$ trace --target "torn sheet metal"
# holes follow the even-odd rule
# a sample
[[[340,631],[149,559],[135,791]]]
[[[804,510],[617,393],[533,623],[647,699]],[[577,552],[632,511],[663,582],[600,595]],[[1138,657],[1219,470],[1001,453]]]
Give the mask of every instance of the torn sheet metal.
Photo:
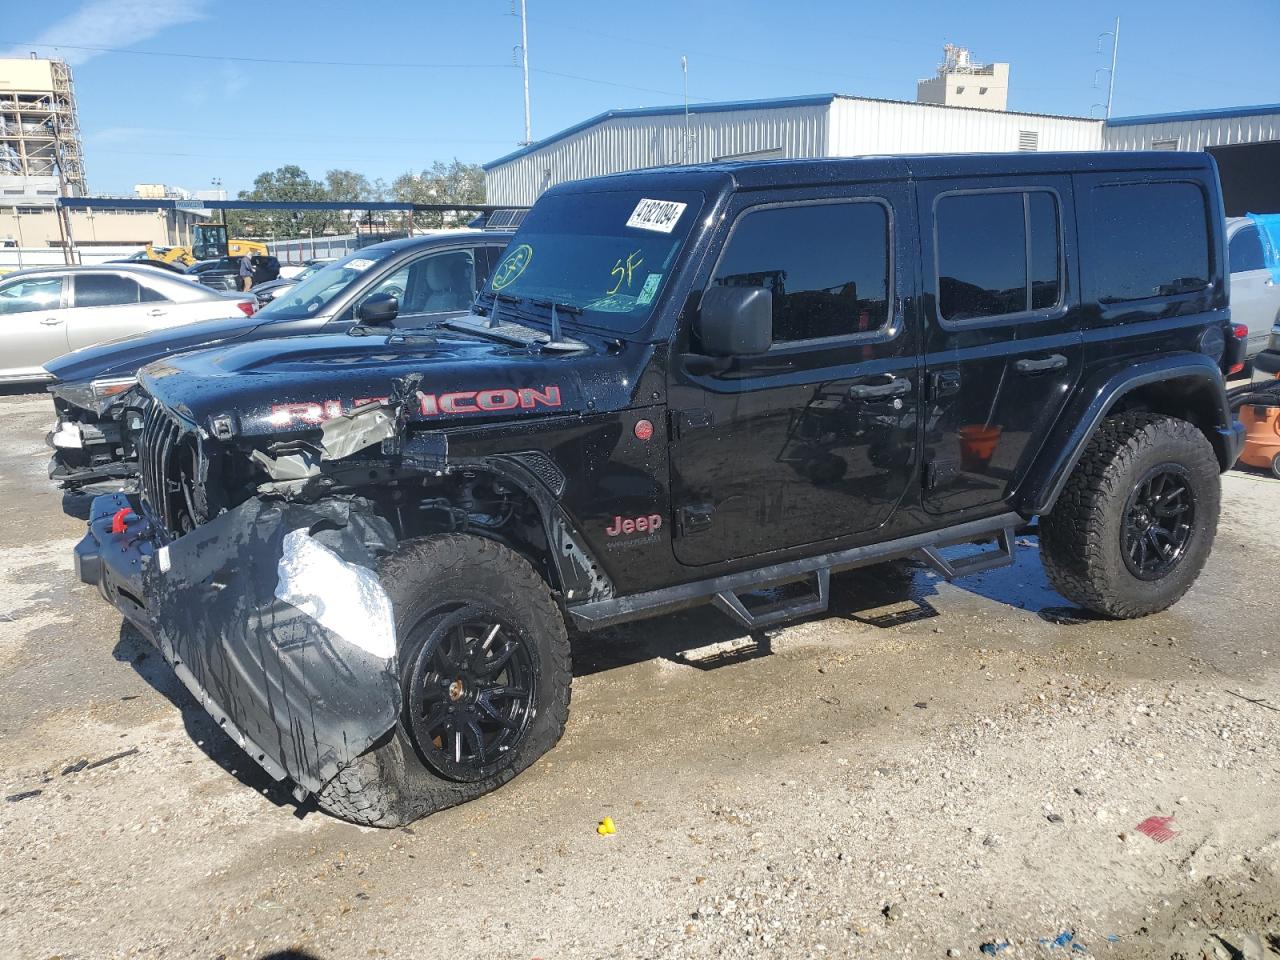
[[[308,614],[327,630],[346,642],[382,659],[391,659],[396,653],[394,616],[391,602],[375,571],[343,559],[312,536],[306,528],[298,528],[285,535],[278,567],[278,580],[274,596]]]
[[[167,573],[148,563],[143,583],[156,642],[179,676],[218,721],[234,731],[244,748],[273,776],[287,775],[313,793],[394,727],[401,703],[390,604],[375,577],[376,556],[395,547],[394,533],[364,500],[327,500],[312,505],[253,499],[167,545]]]

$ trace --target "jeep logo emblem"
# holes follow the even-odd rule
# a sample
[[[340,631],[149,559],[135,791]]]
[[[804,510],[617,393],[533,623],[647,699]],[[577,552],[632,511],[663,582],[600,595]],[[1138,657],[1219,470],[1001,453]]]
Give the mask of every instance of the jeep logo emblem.
[[[615,516],[613,524],[605,529],[606,534],[611,537],[636,533],[654,533],[662,527],[662,516],[657,514],[630,518],[625,518],[621,516]]]

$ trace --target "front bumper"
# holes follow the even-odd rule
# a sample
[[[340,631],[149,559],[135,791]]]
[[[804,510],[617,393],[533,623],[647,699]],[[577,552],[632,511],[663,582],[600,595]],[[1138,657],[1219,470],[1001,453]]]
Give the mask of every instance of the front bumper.
[[[260,766],[276,779],[292,778],[300,795],[315,791],[393,728],[400,714],[401,697],[390,602],[375,580],[376,554],[395,547],[391,529],[361,501],[333,501],[310,505],[251,500],[179,538],[168,541],[145,515],[137,496],[115,493],[94,498],[87,532],[74,551],[78,579],[98,587],[104,598],[155,645],[196,700]],[[370,636],[391,637],[376,646]]]

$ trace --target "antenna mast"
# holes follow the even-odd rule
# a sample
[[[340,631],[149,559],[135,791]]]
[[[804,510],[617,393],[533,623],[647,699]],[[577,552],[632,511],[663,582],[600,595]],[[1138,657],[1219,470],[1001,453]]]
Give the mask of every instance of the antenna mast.
[[[532,143],[529,83],[526,0],[520,0],[521,40],[521,58],[523,81],[524,111],[524,136],[523,145],[528,145]]]

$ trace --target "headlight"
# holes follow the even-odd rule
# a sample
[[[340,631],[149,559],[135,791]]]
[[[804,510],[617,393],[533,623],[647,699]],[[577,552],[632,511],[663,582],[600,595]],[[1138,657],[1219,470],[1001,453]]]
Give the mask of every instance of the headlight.
[[[124,393],[136,385],[137,381],[135,377],[123,377],[97,380],[92,381],[91,388],[95,399],[102,401]]]

